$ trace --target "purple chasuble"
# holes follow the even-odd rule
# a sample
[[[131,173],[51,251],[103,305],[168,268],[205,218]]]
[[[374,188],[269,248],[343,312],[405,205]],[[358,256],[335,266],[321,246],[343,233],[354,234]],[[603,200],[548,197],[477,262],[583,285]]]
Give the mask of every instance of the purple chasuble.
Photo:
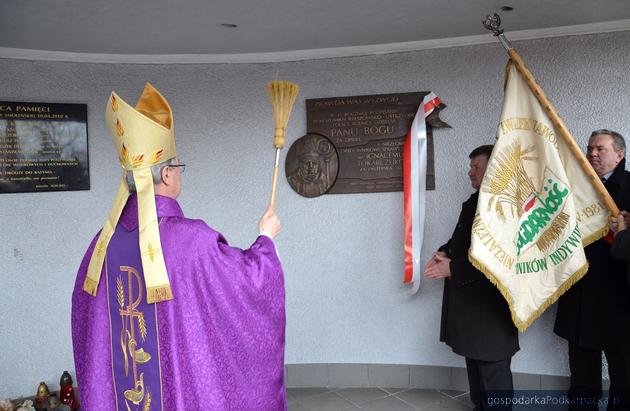
[[[137,202],[136,196],[130,196],[108,250],[96,298],[81,290],[97,237],[93,240],[84,257],[78,272],[72,299],[72,331],[77,381],[83,411],[111,410],[144,409],[150,392],[149,410],[286,410],[284,379],[284,348],[285,324],[283,272],[271,239],[261,235],[247,251],[231,247],[221,234],[210,228],[202,221],[185,218],[177,202],[167,197],[156,196],[162,248],[174,300],[146,305],[146,290],[139,260]]]

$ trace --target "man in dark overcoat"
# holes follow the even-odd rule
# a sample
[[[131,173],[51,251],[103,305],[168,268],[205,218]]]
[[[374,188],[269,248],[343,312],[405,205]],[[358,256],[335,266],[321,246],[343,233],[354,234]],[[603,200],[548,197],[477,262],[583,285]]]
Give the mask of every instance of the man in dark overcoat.
[[[471,231],[477,207],[478,190],[463,204],[457,224],[450,240],[435,253],[425,269],[425,276],[432,279],[444,279],[440,340],[446,343],[455,353],[465,357],[470,389],[470,396],[476,410],[491,409],[508,409],[512,407],[494,403],[490,407],[489,401],[512,398],[513,386],[511,368],[511,358],[519,349],[517,330],[512,321],[508,305],[498,289],[477,269],[468,261],[468,252],[471,242]],[[473,189],[479,190],[493,146],[485,145],[474,149],[470,154],[470,169],[468,173]]]
[[[602,397],[602,350],[606,356],[610,383],[608,410],[630,410],[630,288],[626,274],[626,262],[612,257],[610,239],[603,238],[586,247],[585,251],[589,264],[589,271],[560,298],[554,330],[556,334],[568,340],[571,379],[569,395],[572,400],[571,410],[598,410],[597,401]],[[630,173],[625,170],[625,140],[619,133],[608,130],[596,130],[590,136],[586,156],[620,210],[630,210]]]

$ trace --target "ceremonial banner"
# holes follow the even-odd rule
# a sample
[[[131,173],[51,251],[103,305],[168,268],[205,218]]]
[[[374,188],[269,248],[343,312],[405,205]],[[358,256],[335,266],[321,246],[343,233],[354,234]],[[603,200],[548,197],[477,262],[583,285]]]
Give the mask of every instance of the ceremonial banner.
[[[579,163],[586,160],[583,155],[578,159],[571,152],[565,140],[560,137],[546,113],[514,65],[508,63],[504,106],[498,130],[498,139],[488,164],[480,190],[476,216],[473,225],[469,258],[472,264],[480,270],[499,288],[509,305],[513,321],[519,330],[523,331],[567,290],[586,273],[588,266],[583,247],[602,237],[608,230],[609,211],[601,202],[600,198]]]
[[[418,288],[421,280],[420,261],[420,255],[423,238],[425,211],[426,177],[427,171],[427,138],[426,117],[442,104],[440,100],[434,93],[428,93],[424,98],[418,109],[404,143],[403,168],[404,204],[404,283],[415,282],[415,292]]]

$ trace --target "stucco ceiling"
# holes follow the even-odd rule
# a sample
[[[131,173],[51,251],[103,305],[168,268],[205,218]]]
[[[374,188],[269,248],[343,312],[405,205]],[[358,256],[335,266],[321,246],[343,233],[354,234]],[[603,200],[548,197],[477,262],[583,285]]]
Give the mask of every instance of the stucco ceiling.
[[[624,0],[319,0],[5,0],[0,0],[0,48],[55,52],[124,55],[228,55],[257,54],[379,46],[382,51],[386,45],[488,35],[480,23],[485,14],[497,10],[501,15],[506,33],[513,31],[533,31],[566,26],[582,25],[594,31],[612,22],[616,30],[630,29],[630,0]],[[500,11],[500,6],[512,6],[514,11]]]

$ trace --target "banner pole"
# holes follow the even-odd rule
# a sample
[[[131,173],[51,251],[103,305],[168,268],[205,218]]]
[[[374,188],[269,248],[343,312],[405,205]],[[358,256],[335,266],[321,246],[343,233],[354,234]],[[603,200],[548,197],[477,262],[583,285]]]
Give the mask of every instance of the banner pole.
[[[574,156],[587,176],[606,207],[610,210],[613,216],[617,216],[620,212],[617,206],[600,179],[586,158],[562,120],[542,89],[538,84],[520,56],[512,46],[508,40],[503,34],[504,30],[500,28],[501,21],[499,15],[495,13],[492,15],[487,15],[483,24],[485,28],[493,32],[494,36],[498,37],[500,42],[508,53],[510,58],[545,111]]]

